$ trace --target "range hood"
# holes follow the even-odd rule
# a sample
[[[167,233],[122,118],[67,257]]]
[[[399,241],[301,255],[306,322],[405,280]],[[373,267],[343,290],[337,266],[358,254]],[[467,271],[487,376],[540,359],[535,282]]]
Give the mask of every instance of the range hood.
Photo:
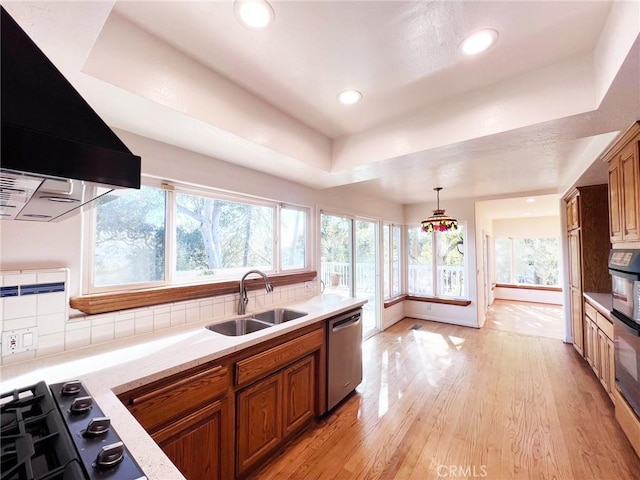
[[[0,92],[1,139],[0,178],[0,219],[43,221],[60,221],[89,207],[92,201],[115,188],[140,188],[141,159],[130,151],[73,87],[5,10],[0,6],[1,87]]]

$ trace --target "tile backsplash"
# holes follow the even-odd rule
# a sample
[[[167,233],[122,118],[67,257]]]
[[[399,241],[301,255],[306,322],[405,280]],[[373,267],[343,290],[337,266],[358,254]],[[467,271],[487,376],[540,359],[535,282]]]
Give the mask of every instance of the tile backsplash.
[[[101,314],[69,317],[68,269],[56,269],[5,271],[0,273],[0,317],[0,328],[3,333],[29,328],[35,329],[37,337],[34,347],[19,353],[11,353],[6,350],[7,345],[0,345],[4,354],[0,358],[3,365],[14,363],[66,351],[187,324],[233,316],[236,311],[239,294],[232,294]],[[315,281],[273,288],[273,292],[258,290],[249,292],[248,313],[287,302],[303,300],[318,294]]]

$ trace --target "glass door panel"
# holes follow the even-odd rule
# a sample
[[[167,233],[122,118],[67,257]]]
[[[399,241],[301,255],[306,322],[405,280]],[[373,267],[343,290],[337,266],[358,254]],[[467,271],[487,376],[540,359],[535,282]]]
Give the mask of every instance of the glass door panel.
[[[324,294],[332,293],[347,297],[352,297],[352,268],[352,232],[353,221],[349,218],[325,214],[321,214],[321,279],[325,284]]]
[[[363,336],[366,337],[378,331],[378,299],[379,299],[377,282],[378,276],[378,225],[376,222],[361,220],[356,220],[355,225],[355,270],[356,274],[355,283],[355,297],[359,299],[366,299],[367,301],[363,308]]]

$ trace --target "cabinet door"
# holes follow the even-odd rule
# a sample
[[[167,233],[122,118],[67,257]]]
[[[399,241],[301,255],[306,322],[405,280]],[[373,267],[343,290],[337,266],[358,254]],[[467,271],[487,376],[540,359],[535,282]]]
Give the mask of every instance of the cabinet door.
[[[603,331],[599,330],[600,363],[601,367],[599,378],[603,386],[609,395],[612,396],[615,385],[614,349],[614,343]]]
[[[283,371],[284,377],[283,381],[284,387],[284,414],[283,418],[284,422],[284,435],[285,437],[293,433],[314,417],[315,407],[315,367],[314,356],[310,355],[297,362]]]
[[[608,183],[609,203],[610,236],[610,240],[612,243],[622,241],[621,206],[622,196],[621,198],[620,166],[619,159],[617,158],[612,160],[609,166],[609,179]]]
[[[622,151],[620,158],[621,185],[622,193],[622,241],[636,241],[640,239],[638,198],[640,187],[638,177],[639,172],[638,163],[638,158],[635,150],[636,146],[632,143]]]
[[[601,363],[600,344],[599,329],[595,321],[590,319],[590,327],[589,336],[590,334],[589,346],[591,349],[592,367],[597,377],[601,379],[601,370],[602,372]]]
[[[233,478],[232,463],[232,432],[230,423],[229,403],[227,399],[222,399],[207,406],[160,430],[152,435],[153,439],[188,480],[211,479],[217,479],[224,480]]]
[[[615,371],[614,346],[614,341],[610,338],[606,337],[606,351],[605,355],[607,359],[608,370],[609,370],[608,376],[608,380],[607,391],[613,401],[613,396],[616,382]]]
[[[577,193],[575,196],[568,200],[566,206],[566,210],[567,230],[570,231],[579,227],[579,203]]]
[[[569,266],[570,270],[569,275],[569,283],[572,288],[581,289],[581,261],[580,238],[580,230],[574,230],[568,234]]]
[[[584,354],[585,358],[591,367],[595,370],[594,365],[594,349],[592,331],[593,327],[593,323],[588,315],[585,314],[584,319],[584,337],[585,341],[584,350]]]
[[[608,341],[607,343],[608,338],[606,336],[602,331],[598,330],[598,344],[599,352],[600,370],[598,376],[604,388],[608,391],[610,382],[609,379],[609,359],[607,349]]]
[[[247,472],[274,449],[278,447],[282,439],[282,377],[282,371],[268,377],[239,392],[237,396],[237,472],[239,476]]]
[[[580,290],[573,287],[571,287],[571,307],[572,329],[574,347],[582,356],[584,349],[583,326],[582,303],[582,294]]]

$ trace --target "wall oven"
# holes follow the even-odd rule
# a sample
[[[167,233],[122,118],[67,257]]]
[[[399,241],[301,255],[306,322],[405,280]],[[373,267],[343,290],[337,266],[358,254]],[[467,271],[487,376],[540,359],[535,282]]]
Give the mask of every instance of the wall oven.
[[[640,418],[640,250],[618,249],[610,251],[609,262],[609,271],[612,277],[612,295],[613,303],[612,318],[614,326],[614,344],[616,384],[622,395]]]

